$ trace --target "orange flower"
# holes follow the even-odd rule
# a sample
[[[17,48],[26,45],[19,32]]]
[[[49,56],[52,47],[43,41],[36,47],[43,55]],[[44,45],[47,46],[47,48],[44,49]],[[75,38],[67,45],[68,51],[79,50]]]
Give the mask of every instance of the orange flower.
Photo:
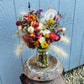
[[[36,19],[36,17],[32,15],[29,15],[28,19],[29,21],[30,22]]]
[[[35,41],[32,41],[32,43],[35,43]]]
[[[38,46],[38,41],[36,41],[36,49]]]
[[[30,33],[29,36],[31,38],[35,37],[35,33]]]
[[[37,39],[36,43],[37,45],[39,41]]]
[[[36,47],[37,49],[38,45],[36,45]]]
[[[36,21],[32,20],[34,21],[31,21],[31,25],[30,23],[31,26],[35,26]]]

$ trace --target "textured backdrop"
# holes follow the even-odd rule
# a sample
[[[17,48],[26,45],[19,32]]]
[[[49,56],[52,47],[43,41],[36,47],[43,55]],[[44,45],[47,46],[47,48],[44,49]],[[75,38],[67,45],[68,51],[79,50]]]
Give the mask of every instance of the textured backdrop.
[[[0,84],[20,84],[20,82],[19,77],[22,72],[22,66],[24,61],[29,57],[35,54],[36,52],[36,50],[29,49],[26,47],[22,53],[18,58],[15,53],[16,48],[20,42],[20,40],[16,38],[12,38],[12,35],[14,35],[16,31],[17,28],[15,24],[16,20],[18,20],[18,17],[21,16],[21,11],[28,11],[27,4],[29,1],[31,4],[31,8],[36,10],[40,8],[41,8],[45,11],[49,8],[47,7],[54,8],[60,11],[60,13],[62,13],[66,17],[63,22],[66,22],[67,25],[65,25],[66,29],[67,29],[66,34],[66,36],[70,38],[71,43],[66,45],[66,44],[60,42],[56,43],[55,44],[61,47],[68,53],[68,57],[66,59],[59,57],[59,58],[62,62],[64,66],[65,71],[69,70],[78,66],[84,64],[84,22],[83,24],[84,18],[84,0],[0,0]],[[50,53],[56,56],[58,56],[57,54],[52,51]]]

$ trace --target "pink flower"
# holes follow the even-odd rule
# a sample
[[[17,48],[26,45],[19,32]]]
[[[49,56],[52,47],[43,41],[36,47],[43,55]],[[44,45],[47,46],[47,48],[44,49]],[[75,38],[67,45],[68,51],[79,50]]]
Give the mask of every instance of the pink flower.
[[[23,16],[27,18],[29,16],[26,14]]]
[[[56,21],[59,21],[60,20],[60,16],[57,16],[56,19]]]
[[[28,22],[25,18],[24,21],[24,23],[27,23]]]
[[[55,33],[51,32],[50,34],[49,32],[49,38],[53,40],[55,39]]]
[[[56,34],[58,35],[55,35],[55,41],[59,41],[61,39],[60,35]]]
[[[58,28],[57,31],[60,32],[62,31],[61,28]]]
[[[48,39],[48,44],[50,44],[54,41],[52,39]]]
[[[41,39],[39,38],[43,36],[42,35],[41,33],[37,33],[37,37],[36,35],[37,39]]]
[[[25,40],[29,40],[29,35],[25,33],[24,33],[23,37]]]
[[[60,17],[63,15],[59,14],[59,18]]]
[[[43,12],[43,9],[39,9],[40,12]]]

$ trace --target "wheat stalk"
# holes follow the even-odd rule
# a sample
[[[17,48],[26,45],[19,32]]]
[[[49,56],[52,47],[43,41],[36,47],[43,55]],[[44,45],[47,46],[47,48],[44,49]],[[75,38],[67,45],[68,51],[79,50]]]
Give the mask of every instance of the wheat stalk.
[[[17,56],[21,54],[22,50],[26,44],[24,43],[20,43],[20,46],[19,44],[16,50],[16,54]]]
[[[63,57],[67,57],[67,53],[62,49],[57,46],[51,45],[50,44],[50,49],[51,49],[61,56]]]

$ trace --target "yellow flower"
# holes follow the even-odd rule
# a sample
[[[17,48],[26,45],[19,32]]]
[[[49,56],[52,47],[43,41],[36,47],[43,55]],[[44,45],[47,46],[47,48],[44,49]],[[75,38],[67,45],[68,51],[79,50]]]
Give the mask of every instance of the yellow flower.
[[[41,43],[41,47],[43,48],[47,48],[48,47],[48,43],[45,41]]]
[[[50,18],[49,19],[47,22],[47,23],[50,27],[51,24],[54,24],[54,20]]]
[[[42,64],[39,65],[42,66]]]
[[[49,35],[50,34],[46,33],[43,35],[47,38],[49,38]]]
[[[19,29],[21,32],[22,30],[22,26],[19,26],[18,30]]]

